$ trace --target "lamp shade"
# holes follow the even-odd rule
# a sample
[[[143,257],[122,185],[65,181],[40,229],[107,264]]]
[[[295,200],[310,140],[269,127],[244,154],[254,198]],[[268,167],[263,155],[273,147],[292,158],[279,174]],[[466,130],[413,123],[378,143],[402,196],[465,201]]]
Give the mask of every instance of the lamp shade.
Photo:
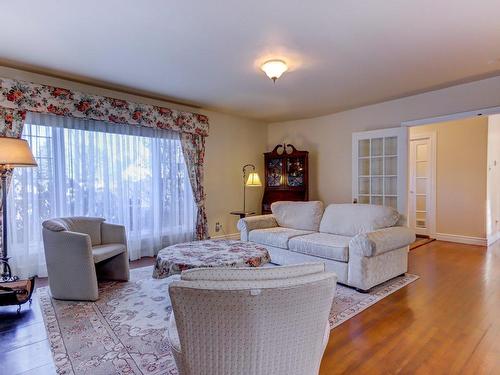
[[[270,60],[262,64],[261,68],[269,78],[273,80],[274,82],[279,78],[280,78],[282,74],[288,70],[288,66],[287,65],[284,61],[280,60]]]
[[[251,187],[258,187],[262,186],[260,178],[257,172],[251,172],[248,177],[246,182],[246,186]]]
[[[5,168],[20,167],[33,167],[37,166],[37,164],[30,149],[28,142],[26,140],[14,138],[6,137],[0,137],[0,166]]]

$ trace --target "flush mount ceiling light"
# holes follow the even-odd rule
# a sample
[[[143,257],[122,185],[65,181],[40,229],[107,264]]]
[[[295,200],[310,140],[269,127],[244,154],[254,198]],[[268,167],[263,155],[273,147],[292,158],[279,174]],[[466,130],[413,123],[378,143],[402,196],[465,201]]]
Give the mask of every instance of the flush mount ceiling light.
[[[274,82],[279,78],[280,78],[282,74],[288,70],[288,66],[287,65],[284,61],[280,60],[270,60],[268,61],[267,61],[261,65],[261,70],[264,71],[267,76]]]

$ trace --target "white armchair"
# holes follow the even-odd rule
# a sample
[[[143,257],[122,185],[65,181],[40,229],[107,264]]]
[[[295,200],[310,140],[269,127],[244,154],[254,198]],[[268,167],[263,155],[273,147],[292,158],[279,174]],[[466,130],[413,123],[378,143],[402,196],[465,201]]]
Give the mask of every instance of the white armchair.
[[[74,217],[47,220],[42,223],[43,229],[43,237],[50,290],[53,298],[67,300],[87,300],[94,301],[98,299],[98,291],[97,278],[102,279],[126,281],[129,279],[129,265],[125,230],[124,226],[105,223],[103,218]]]
[[[174,307],[168,323],[167,335],[180,375],[234,375],[238,374],[253,375],[317,375],[330,332],[328,319],[335,291],[337,277],[334,273],[326,272],[323,263],[312,263],[293,266],[231,269],[227,268],[194,269],[183,272],[180,281],[173,282],[168,289]]]

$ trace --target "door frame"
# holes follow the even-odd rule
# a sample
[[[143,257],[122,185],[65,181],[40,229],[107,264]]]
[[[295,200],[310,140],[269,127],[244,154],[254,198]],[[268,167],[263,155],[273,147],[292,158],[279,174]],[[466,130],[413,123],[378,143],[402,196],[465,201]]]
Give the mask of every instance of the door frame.
[[[444,122],[469,118],[477,116],[487,116],[496,114],[500,114],[500,106],[493,106],[495,107],[490,107],[468,111],[462,112],[453,113],[439,116],[435,116],[427,118],[423,118],[419,119],[402,121],[401,124],[402,127],[411,127],[421,125],[427,125],[431,124]]]
[[[429,201],[430,203],[427,209],[427,227],[429,238],[436,238],[436,223],[437,209],[436,205],[437,169],[437,135],[436,131],[431,131],[414,135],[412,136],[409,130],[408,139],[408,193],[407,195],[408,219],[413,216],[410,210],[410,183],[412,167],[410,164],[411,160],[410,154],[411,150],[411,141],[418,140],[429,139],[430,149],[429,153],[430,157],[429,164],[430,172],[429,170],[430,182]]]

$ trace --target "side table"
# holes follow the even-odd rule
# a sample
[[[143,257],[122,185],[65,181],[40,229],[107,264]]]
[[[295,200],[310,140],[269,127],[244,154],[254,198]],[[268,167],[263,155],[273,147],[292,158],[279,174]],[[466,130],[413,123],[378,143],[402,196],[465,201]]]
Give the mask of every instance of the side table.
[[[35,282],[35,277],[30,278],[25,280],[20,280],[9,282],[4,282],[0,283],[0,306],[18,305],[17,311],[19,314],[21,310],[21,306],[28,301],[31,306],[32,299],[31,299],[34,288]]]
[[[251,212],[237,211],[231,211],[230,214],[239,216],[240,218],[241,219],[246,217],[247,216],[255,214],[255,212]]]

